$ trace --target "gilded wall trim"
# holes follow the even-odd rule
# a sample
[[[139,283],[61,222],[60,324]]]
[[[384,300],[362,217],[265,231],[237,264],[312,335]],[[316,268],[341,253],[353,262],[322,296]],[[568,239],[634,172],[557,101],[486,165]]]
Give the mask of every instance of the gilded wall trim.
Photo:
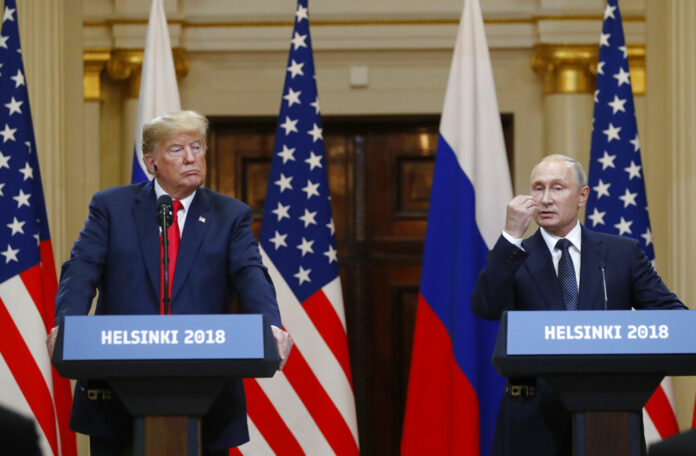
[[[111,51],[108,49],[88,49],[83,52],[84,71],[83,80],[83,96],[85,101],[96,101],[100,100],[101,90],[100,80],[102,71],[105,67],[111,56]]]
[[[425,26],[440,25],[459,25],[459,17],[450,18],[412,19],[365,19],[343,20],[312,20],[311,27],[360,26],[373,26],[377,25],[388,26],[421,25]],[[183,28],[233,28],[256,27],[289,27],[293,26],[293,21],[224,21],[194,22],[173,19],[168,21],[168,25],[179,25]],[[604,19],[602,15],[535,15],[537,16],[514,18],[484,18],[485,25],[508,24],[535,24],[545,21],[595,21],[600,22]],[[100,21],[83,21],[83,27],[108,27],[116,25],[147,25],[148,21],[144,19],[116,19]],[[626,16],[621,18],[625,22],[645,22],[645,16]]]
[[[563,94],[582,93],[591,94],[595,91],[596,77],[596,69],[599,49],[597,45],[540,44],[539,44],[535,48],[531,64],[533,70],[544,78],[544,93],[548,94],[565,93]],[[637,96],[645,94],[645,45],[627,45],[633,93]]]
[[[85,49],[83,55],[84,67],[83,84],[85,101],[92,101],[99,100],[101,95],[100,87],[101,73],[106,67],[106,73],[111,80],[118,81],[127,81],[127,97],[136,99],[139,95],[140,77],[144,51],[140,49]],[[176,74],[178,78],[184,78],[189,72],[189,63],[185,50],[181,48],[172,49]]]

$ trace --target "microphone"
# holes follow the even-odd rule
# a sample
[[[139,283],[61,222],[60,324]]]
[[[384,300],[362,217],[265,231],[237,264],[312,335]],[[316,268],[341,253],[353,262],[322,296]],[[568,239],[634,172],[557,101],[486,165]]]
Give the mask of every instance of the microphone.
[[[173,222],[173,213],[172,215],[173,205],[172,198],[167,195],[163,195],[158,198],[157,205],[157,216],[158,224],[161,229],[162,249],[163,253],[162,262],[162,266],[164,287],[162,299],[166,314],[171,314],[171,303],[169,293],[169,264],[168,241],[168,228]]]
[[[165,233],[170,224],[171,225],[173,221],[173,217],[172,212],[173,202],[171,197],[167,195],[163,195],[158,198],[157,203],[157,219],[159,225]]]
[[[599,264],[599,268],[601,271],[602,275],[604,299],[604,308],[605,312],[607,310],[608,302],[607,290],[606,279],[605,273],[606,267],[604,263]]]

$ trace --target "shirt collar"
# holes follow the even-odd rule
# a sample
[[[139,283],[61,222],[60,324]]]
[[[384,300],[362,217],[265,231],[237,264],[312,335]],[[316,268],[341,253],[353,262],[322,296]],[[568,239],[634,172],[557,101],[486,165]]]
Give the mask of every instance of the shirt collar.
[[[581,251],[581,225],[578,220],[573,229],[565,236],[578,251]],[[550,252],[554,252],[556,244],[560,238],[547,232],[542,226],[540,229],[543,238],[548,247]]]
[[[195,195],[197,190],[194,190],[192,193],[183,199],[179,200],[182,204],[184,212],[188,212],[188,208],[189,208]],[[156,178],[154,180],[154,186],[157,200],[161,195],[168,195],[162,188],[159,184]]]

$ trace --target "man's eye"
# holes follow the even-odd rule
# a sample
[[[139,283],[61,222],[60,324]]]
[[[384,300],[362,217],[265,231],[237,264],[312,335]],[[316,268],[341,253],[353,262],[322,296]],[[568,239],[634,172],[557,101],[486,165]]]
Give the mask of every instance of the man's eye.
[[[180,147],[173,147],[169,149],[169,153],[174,154],[180,154],[183,149]]]

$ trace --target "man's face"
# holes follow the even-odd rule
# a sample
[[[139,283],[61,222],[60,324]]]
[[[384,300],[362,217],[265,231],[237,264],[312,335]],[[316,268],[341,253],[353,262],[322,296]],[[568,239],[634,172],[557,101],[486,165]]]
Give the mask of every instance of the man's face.
[[[537,203],[537,210],[535,216],[535,220],[538,225],[545,228],[551,234],[561,237],[565,237],[575,225],[578,218],[578,210],[585,204],[590,190],[587,186],[579,189],[575,179],[572,165],[562,160],[548,160],[538,164],[532,177],[531,195]]]
[[[204,139],[194,133],[181,133],[157,146],[153,152],[145,157],[149,170],[155,175],[162,188],[174,199],[182,199],[189,195],[197,188],[203,184],[206,176],[206,164]]]

